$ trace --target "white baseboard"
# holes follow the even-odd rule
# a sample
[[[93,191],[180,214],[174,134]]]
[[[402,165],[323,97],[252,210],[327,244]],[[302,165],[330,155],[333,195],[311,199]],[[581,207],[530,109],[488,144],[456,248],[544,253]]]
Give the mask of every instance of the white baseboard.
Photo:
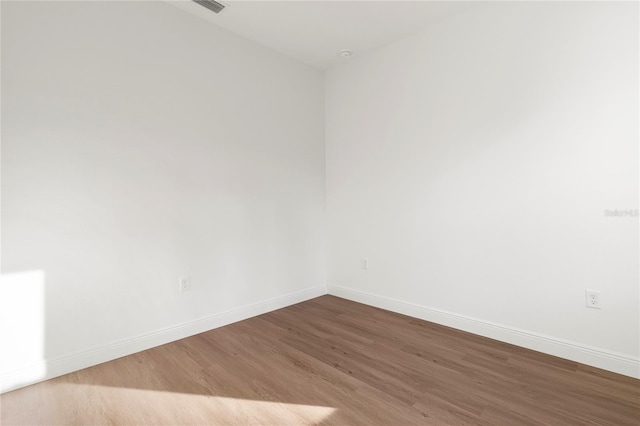
[[[6,392],[76,371],[184,338],[243,320],[327,294],[327,286],[320,285],[241,307],[163,329],[126,339],[103,346],[93,348],[80,352],[43,361],[25,368],[0,375],[0,393]]]
[[[454,328],[537,351],[556,356],[635,378],[640,378],[640,358],[614,352],[524,330],[428,307],[422,306],[339,286],[329,285],[327,293],[346,299]]]
[[[441,310],[422,306],[343,287],[333,285],[325,286],[321,285],[230,310],[199,319],[69,355],[46,360],[22,369],[0,375],[0,393],[6,392],[76,371],[220,327],[314,298],[328,293],[339,297],[402,314],[451,327],[512,344],[640,379],[640,359],[635,357],[531,332]]]

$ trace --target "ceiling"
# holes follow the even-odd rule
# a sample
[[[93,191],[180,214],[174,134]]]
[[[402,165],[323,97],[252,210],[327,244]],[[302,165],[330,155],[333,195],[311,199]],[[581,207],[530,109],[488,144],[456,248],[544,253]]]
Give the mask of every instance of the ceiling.
[[[337,53],[343,49],[349,49],[356,56],[417,32],[436,22],[472,6],[473,2],[457,1],[400,1],[396,0],[380,1],[265,1],[221,0],[227,7],[218,15],[190,0],[169,2],[186,12],[200,17],[228,30],[316,68],[323,70],[348,60]]]

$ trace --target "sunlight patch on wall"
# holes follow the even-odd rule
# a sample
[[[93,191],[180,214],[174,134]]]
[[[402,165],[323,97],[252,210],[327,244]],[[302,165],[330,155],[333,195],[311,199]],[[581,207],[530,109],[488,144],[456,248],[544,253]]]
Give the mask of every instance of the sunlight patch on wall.
[[[45,273],[41,270],[19,272],[0,275],[0,341],[2,345],[0,352],[0,390],[5,391],[19,386],[24,383],[32,382],[44,378],[46,373],[46,366],[44,362],[45,328]]]

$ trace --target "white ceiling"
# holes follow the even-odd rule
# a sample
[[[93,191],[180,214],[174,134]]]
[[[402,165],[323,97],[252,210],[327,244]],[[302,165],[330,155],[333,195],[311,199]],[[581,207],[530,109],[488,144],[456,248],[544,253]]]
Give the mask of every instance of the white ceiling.
[[[342,49],[351,49],[355,56],[415,33],[434,23],[471,6],[474,2],[454,1],[400,1],[396,0],[380,1],[274,1],[221,0],[227,7],[220,14],[216,14],[190,0],[170,1],[182,10],[200,17],[244,37],[319,69],[326,69],[347,60],[337,54]]]

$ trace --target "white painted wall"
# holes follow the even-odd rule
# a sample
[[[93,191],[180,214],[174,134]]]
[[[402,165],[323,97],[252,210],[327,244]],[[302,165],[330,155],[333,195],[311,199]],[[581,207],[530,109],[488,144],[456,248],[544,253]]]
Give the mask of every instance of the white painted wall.
[[[432,312],[434,319],[464,328],[518,330],[535,341],[566,342],[568,351],[587,348],[638,364],[638,221],[634,218],[606,218],[604,209],[638,209],[638,5],[631,3],[483,3],[426,31],[336,68],[326,75],[326,127],[321,74],[160,2],[2,2],[2,283],[0,287],[0,390],[96,363],[324,292],[324,133],[326,128],[330,284],[333,292],[414,314]],[[603,310],[584,309],[584,288],[601,289],[605,300]],[[177,277],[187,274],[193,279],[191,292],[177,293]],[[370,270],[360,270],[360,258],[369,258]]]
[[[328,252],[330,292],[390,307],[400,306],[440,318],[480,325],[474,330],[499,337],[491,328],[537,339],[542,349],[544,339],[568,345],[566,356],[581,359],[575,350],[591,351],[629,363],[626,373],[638,375],[639,335],[638,217],[605,218],[605,209],[638,209],[638,4],[609,2],[486,2],[426,30],[331,70],[326,75],[327,201],[329,239]],[[585,308],[585,289],[601,289],[604,305],[600,311]],[[369,258],[369,270],[360,269],[360,258]]]
[[[82,359],[88,363],[123,354],[132,348],[125,340],[268,300],[265,309],[325,291],[324,228],[324,74],[241,38],[162,2],[2,2],[2,292],[4,318],[0,330],[0,376],[3,388],[12,387],[13,372],[43,360],[50,362],[117,342],[119,351]],[[178,293],[178,276],[190,275],[192,291]],[[13,286],[44,288],[43,297],[32,297]],[[70,359],[56,374],[83,365]],[[32,342],[38,323],[46,341]],[[184,332],[173,330],[172,339]]]

